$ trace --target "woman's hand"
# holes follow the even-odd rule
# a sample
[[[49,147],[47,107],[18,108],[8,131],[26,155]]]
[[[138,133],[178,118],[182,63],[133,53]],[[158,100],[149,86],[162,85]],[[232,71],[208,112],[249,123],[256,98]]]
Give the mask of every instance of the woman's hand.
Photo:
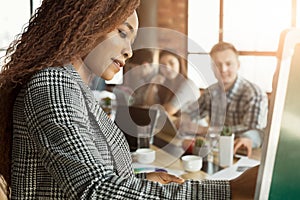
[[[172,183],[170,182],[178,183],[180,184],[184,182],[184,179],[181,178],[174,175],[169,174],[165,172],[149,172],[151,173],[147,173],[146,178],[146,179],[154,182],[158,182],[162,184],[163,184]]]
[[[149,85],[146,90],[145,92],[144,99],[144,104],[146,105],[151,106],[157,103],[157,100],[158,86],[163,84],[163,83],[165,79],[164,77],[158,74],[159,75],[154,76],[149,83]]]
[[[154,84],[162,85],[166,79],[165,77],[160,74],[158,74],[151,79],[151,83],[156,83]]]

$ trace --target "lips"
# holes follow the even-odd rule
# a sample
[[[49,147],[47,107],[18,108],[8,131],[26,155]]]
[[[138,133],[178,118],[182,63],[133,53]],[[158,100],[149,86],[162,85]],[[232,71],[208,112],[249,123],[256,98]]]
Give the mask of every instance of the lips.
[[[125,64],[125,63],[116,59],[112,59],[115,65],[119,68],[123,67]]]

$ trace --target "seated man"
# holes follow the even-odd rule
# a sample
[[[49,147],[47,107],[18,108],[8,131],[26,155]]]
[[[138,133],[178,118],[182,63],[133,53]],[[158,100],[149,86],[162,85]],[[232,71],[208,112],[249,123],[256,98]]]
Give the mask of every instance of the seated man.
[[[230,127],[233,133],[235,134],[234,150],[235,154],[238,149],[243,149],[247,151],[247,155],[250,156],[252,152],[252,148],[256,148],[261,146],[263,139],[263,130],[266,126],[268,103],[267,95],[256,85],[238,75],[238,70],[240,67],[240,63],[238,57],[238,53],[235,47],[231,44],[224,42],[220,42],[211,49],[210,55],[217,73],[222,80],[224,88],[218,83],[212,85],[207,88],[198,100],[197,111],[195,111],[195,104],[190,107],[189,111],[187,111],[188,117],[194,118],[200,115],[201,118],[207,117],[211,120],[212,113],[218,110],[214,108],[220,105],[217,103],[212,103],[211,99],[213,94],[217,95],[224,92],[220,90],[225,90],[226,98],[222,99],[226,102],[224,111],[226,110],[223,120],[219,120],[221,125]],[[207,134],[208,128],[206,127],[198,127],[198,134]],[[183,120],[186,127],[191,128],[192,122],[187,127],[187,121]]]

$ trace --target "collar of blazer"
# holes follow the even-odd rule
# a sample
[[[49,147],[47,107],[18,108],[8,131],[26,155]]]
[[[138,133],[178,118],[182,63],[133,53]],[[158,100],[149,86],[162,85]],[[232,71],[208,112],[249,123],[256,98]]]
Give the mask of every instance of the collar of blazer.
[[[80,76],[73,66],[70,64],[65,66],[64,67],[64,68],[78,84],[81,90],[85,100],[88,110],[95,118],[97,122],[98,122],[104,119],[106,120],[106,118],[110,121],[111,121],[107,116],[105,112],[101,109],[101,107],[94,97],[94,96],[89,87],[84,83],[80,77]]]
[[[120,146],[126,147],[126,149],[123,148],[118,150],[122,156],[117,156],[119,159],[118,163],[123,163],[120,165],[116,164],[116,160],[113,160],[114,166],[118,169],[118,173],[125,175],[131,174],[131,157],[129,147],[128,145],[125,145],[126,141],[125,137],[120,137],[122,131],[118,127],[107,115],[102,109],[100,105],[96,100],[92,92],[88,86],[84,83],[75,69],[72,65],[68,65],[64,67],[71,76],[78,84],[83,94],[89,114],[93,116],[97,123],[101,133],[103,134],[106,139],[106,143],[111,150],[110,153],[115,155],[116,151],[115,150],[116,144]],[[114,157],[116,156],[111,156]]]

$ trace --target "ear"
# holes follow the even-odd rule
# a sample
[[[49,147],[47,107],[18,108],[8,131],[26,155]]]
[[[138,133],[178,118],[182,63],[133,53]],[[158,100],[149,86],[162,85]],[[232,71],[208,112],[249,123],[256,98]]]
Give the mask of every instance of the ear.
[[[241,60],[237,59],[238,63],[238,69],[240,69],[240,61]]]

